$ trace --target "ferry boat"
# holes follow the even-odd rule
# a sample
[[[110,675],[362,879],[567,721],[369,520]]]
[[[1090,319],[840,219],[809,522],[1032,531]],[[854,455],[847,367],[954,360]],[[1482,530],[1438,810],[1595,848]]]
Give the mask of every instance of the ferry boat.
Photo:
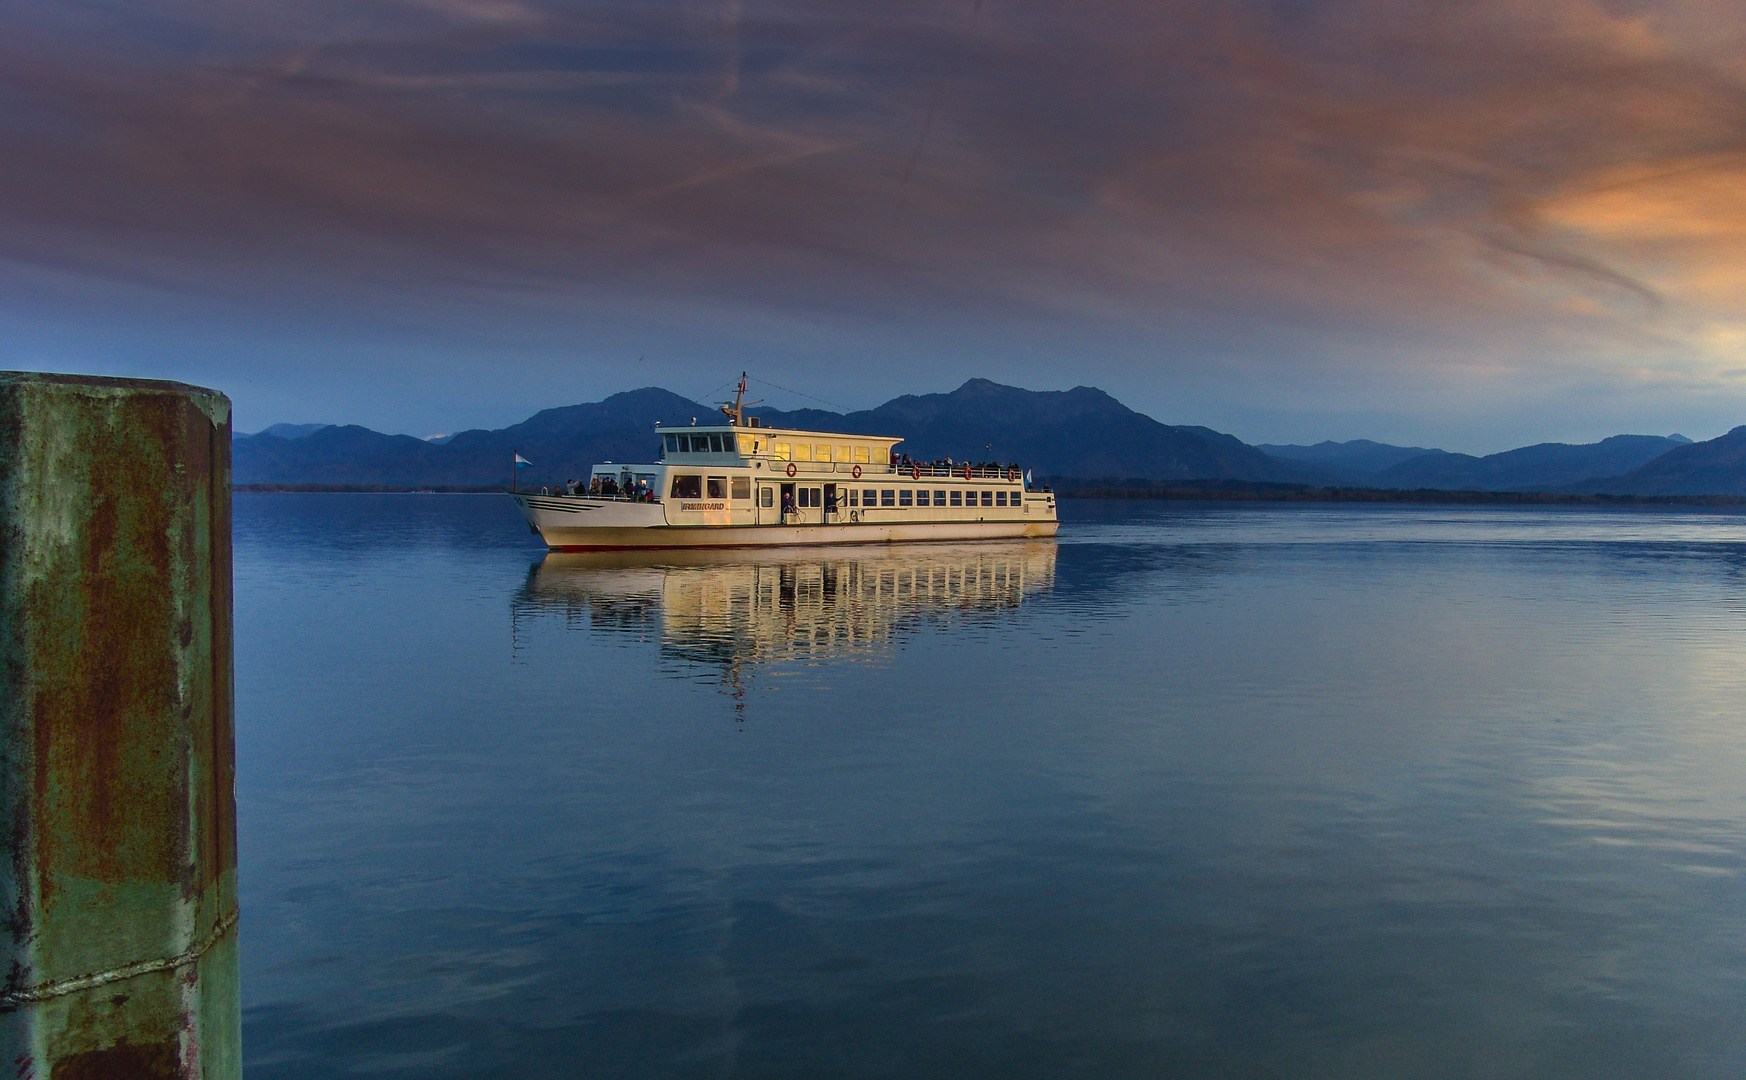
[[[594,465],[585,493],[512,492],[530,525],[553,551],[881,543],[902,541],[1053,537],[1059,528],[1054,493],[1030,491],[1019,466],[908,461],[896,451],[900,438],[765,427],[744,413],[745,376],[732,403],[722,404],[723,422],[657,429],[663,445],[661,460],[647,464]]]

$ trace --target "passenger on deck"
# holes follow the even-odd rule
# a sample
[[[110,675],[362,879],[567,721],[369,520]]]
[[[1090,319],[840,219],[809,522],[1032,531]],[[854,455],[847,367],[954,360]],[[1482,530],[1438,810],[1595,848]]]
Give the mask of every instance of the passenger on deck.
[[[838,503],[836,490],[833,487],[826,490],[825,499],[824,510],[827,515],[838,513]]]
[[[794,499],[792,492],[784,492],[782,496],[781,507],[781,515],[786,518],[794,514],[796,510]]]

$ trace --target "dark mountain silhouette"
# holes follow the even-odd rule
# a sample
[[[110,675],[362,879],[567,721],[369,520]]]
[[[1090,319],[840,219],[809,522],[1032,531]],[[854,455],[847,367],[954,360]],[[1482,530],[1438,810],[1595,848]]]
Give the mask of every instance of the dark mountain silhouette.
[[[950,393],[900,397],[871,410],[842,414],[819,410],[747,410],[768,425],[853,434],[895,435],[906,439],[901,450],[921,459],[1018,461],[1040,476],[1311,481],[1324,478],[1313,469],[1272,458],[1235,438],[1206,428],[1167,426],[1130,409],[1100,390],[1084,387],[1058,392],[1034,392],[975,378]],[[613,395],[601,402],[549,409],[507,429],[463,431],[442,444],[350,426],[326,428],[293,440],[262,434],[234,440],[234,476],[237,483],[482,487],[507,482],[512,454],[519,453],[534,463],[518,480],[533,487],[587,474],[591,465],[607,461],[654,461],[660,453],[654,426],[720,419],[718,411],[656,387]]]
[[[1568,490],[1579,493],[1654,495],[1746,495],[1746,426],[1740,426],[1715,439],[1682,445],[1658,456],[1643,466],[1621,476],[1572,484]]]
[[[1459,490],[1656,494],[1746,494],[1746,426],[1708,443],[1691,444],[1682,437],[1618,436],[1590,445],[1542,444],[1480,458],[1431,450],[1370,470],[1369,465],[1420,449],[1361,441],[1273,447],[1280,457],[1205,427],[1163,425],[1092,387],[1039,393],[975,378],[950,393],[902,396],[870,410],[842,414],[820,410],[748,410],[766,424],[822,431],[902,437],[902,450],[919,459],[1018,461],[1039,477],[1108,481],[1241,481]],[[505,429],[463,431],[442,442],[376,432],[357,426],[283,425],[233,441],[233,478],[239,484],[423,487],[487,487],[507,485],[514,453],[535,463],[517,478],[523,485],[540,486],[587,475],[592,465],[609,461],[647,462],[660,456],[656,426],[718,420],[719,411],[660,388],[647,388],[613,395],[599,402],[548,409]]]
[[[289,440],[305,437],[332,425],[317,423],[301,424],[277,423],[255,434],[273,436]]]
[[[665,390],[650,388],[613,395],[604,401],[545,410],[519,424],[502,429],[464,431],[439,444],[402,435],[386,435],[357,426],[329,427],[292,441],[263,434],[233,440],[233,476],[236,483],[478,487],[507,484],[515,452],[535,463],[520,479],[535,486],[587,475],[592,464],[610,460],[650,461],[658,454],[657,422],[672,425],[707,416],[711,410]]]
[[[1329,470],[1340,480],[1357,483],[1367,483],[1380,471],[1408,460],[1428,455],[1445,455],[1446,451],[1430,448],[1397,446],[1363,439],[1344,442],[1325,441],[1311,445],[1285,444],[1258,444],[1256,448],[1277,458],[1303,463]]]
[[[1553,490],[1595,477],[1620,476],[1688,443],[1680,437],[1617,435],[1593,444],[1544,443],[1482,457],[1438,452],[1409,459],[1375,473],[1371,483],[1384,488],[1503,491]]]
[[[1205,478],[1299,481],[1321,478],[1313,469],[1275,459],[1231,436],[1202,427],[1165,425],[1127,407],[1100,389],[1080,386],[1068,391],[1036,392],[974,378],[950,393],[902,396],[873,409],[842,415],[819,411],[748,410],[769,425],[851,433],[897,435],[906,439],[900,450],[922,460],[936,459],[1017,461],[1040,477],[1196,479]]]

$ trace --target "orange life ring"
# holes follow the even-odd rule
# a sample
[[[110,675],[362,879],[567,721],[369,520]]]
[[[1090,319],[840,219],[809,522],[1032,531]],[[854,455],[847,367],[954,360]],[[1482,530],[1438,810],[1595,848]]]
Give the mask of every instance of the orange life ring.
[[[786,468],[786,475],[793,478],[797,473],[798,469],[796,463],[790,462]]]
[[[1007,472],[1007,478],[1010,482],[1018,479],[1018,472],[1016,468],[1009,468]]]
[[[852,466],[851,474],[854,479],[860,479],[862,475],[862,468],[858,465]]]
[[[971,464],[965,463],[963,470],[963,476],[967,481],[973,478],[972,474],[973,472]]]
[[[912,479],[915,479],[919,480],[921,476],[921,465],[917,462],[912,462]]]

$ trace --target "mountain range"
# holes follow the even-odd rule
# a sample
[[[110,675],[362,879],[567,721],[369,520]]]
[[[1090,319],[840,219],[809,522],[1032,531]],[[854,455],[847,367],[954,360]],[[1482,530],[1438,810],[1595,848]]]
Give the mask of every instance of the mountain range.
[[[1020,461],[1037,475],[1061,482],[1135,483],[1222,480],[1385,488],[1666,495],[1746,493],[1746,426],[1703,444],[1678,436],[1620,435],[1591,444],[1541,444],[1482,457],[1361,440],[1304,445],[1250,444],[1206,427],[1164,425],[1095,388],[1035,392],[974,378],[950,393],[900,396],[873,409],[846,413],[748,408],[766,426],[903,437],[902,450],[919,459]],[[281,424],[233,440],[233,477],[237,484],[416,487],[487,487],[507,485],[515,453],[535,463],[516,480],[535,487],[587,475],[592,464],[610,461],[650,461],[660,456],[655,428],[717,419],[718,411],[658,387],[614,394],[602,401],[547,409],[514,426],[422,439],[347,425]]]

